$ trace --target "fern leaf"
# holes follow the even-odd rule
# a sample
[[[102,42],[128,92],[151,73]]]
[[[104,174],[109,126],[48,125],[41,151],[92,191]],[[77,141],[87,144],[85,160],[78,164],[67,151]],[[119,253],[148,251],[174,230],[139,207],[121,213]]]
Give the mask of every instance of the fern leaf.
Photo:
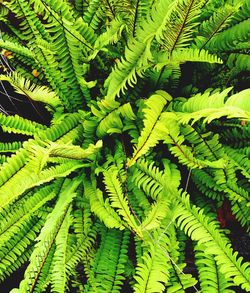
[[[193,37],[194,28],[198,25],[197,19],[200,13],[200,9],[205,1],[189,0],[183,0],[179,1],[177,6],[172,13],[171,18],[172,21],[165,27],[166,32],[166,36],[164,39],[163,45],[170,54],[171,55],[175,49],[187,47]]]
[[[9,82],[14,88],[17,93],[23,95],[25,95],[28,99],[36,101],[45,103],[49,105],[55,109],[60,106],[61,106],[61,104],[60,100],[55,93],[51,91],[45,86],[40,86],[32,84],[29,80],[25,80],[25,78],[18,74],[14,72],[7,76],[0,75],[0,80],[5,80]]]
[[[53,190],[53,185],[51,186],[47,186],[40,189],[32,195],[29,193],[18,201],[16,201],[14,207],[11,206],[6,209],[1,211],[0,216],[0,234],[3,241],[5,236],[7,233],[8,235],[15,234],[22,227],[22,223],[28,219],[39,209],[47,202],[55,197],[56,194]]]
[[[233,53],[229,55],[227,62],[227,66],[231,69],[233,70],[233,72],[235,75],[242,71],[250,71],[250,59],[248,54],[237,54]],[[250,43],[241,43],[241,48],[238,49],[247,49],[250,47]]]
[[[250,268],[249,263],[242,263],[242,258],[237,258],[237,252],[234,252],[226,239],[216,227],[216,223],[211,221],[210,217],[204,215],[202,211],[196,207],[190,205],[189,197],[184,194],[180,200],[184,206],[180,205],[176,208],[177,224],[180,228],[194,240],[198,242],[199,245],[202,244],[206,246],[205,253],[209,255],[213,255],[218,265],[220,265],[220,270],[227,280],[232,278],[234,283],[239,286],[240,285],[243,289],[248,290],[250,289],[250,285],[249,274]]]
[[[86,10],[83,14],[83,20],[94,30],[96,30],[100,24],[102,22],[105,15],[104,9],[102,9],[102,0],[92,0],[89,4]]]
[[[124,278],[123,274],[125,270],[125,264],[127,260],[126,250],[128,246],[129,234],[128,232],[122,232],[114,229],[106,231],[102,231],[102,237],[100,246],[95,256],[94,261],[91,266],[90,276],[84,290],[85,293],[96,292],[112,292],[116,293],[120,292],[123,282]]]
[[[119,96],[121,91],[124,92],[127,88],[127,84],[131,86],[136,83],[138,74],[141,77],[145,69],[149,67],[149,62],[152,58],[150,47],[153,40],[155,37],[157,39],[162,37],[163,31],[173,9],[177,1],[172,2],[168,0],[159,0],[154,6],[144,22],[142,23],[142,27],[140,31],[138,31],[138,37],[134,39],[129,40],[128,44],[125,49],[125,53],[124,58],[120,61],[115,69],[111,73],[106,81],[105,87],[107,88],[107,92],[106,99],[112,101],[117,96]]]
[[[48,217],[40,234],[37,240],[37,244],[32,254],[30,259],[30,263],[27,268],[25,272],[25,276],[24,280],[20,284],[20,291],[25,292],[27,291],[32,292],[36,287],[42,269],[48,255],[64,222],[66,216],[70,208],[70,205],[75,195],[74,191],[80,183],[79,181],[75,181],[71,184],[67,180],[63,187],[63,191],[61,192],[60,197],[55,207],[51,213]]]
[[[27,48],[17,43],[16,43],[6,40],[5,41],[1,39],[0,42],[0,48],[3,48],[15,53],[19,55],[23,56],[32,60],[34,59],[33,53]]]
[[[70,214],[71,210],[69,208],[68,210],[58,233],[55,240],[56,248],[53,258],[53,266],[51,278],[52,288],[53,292],[59,292],[57,293],[65,292],[66,286],[66,252],[68,236],[68,232],[71,221],[72,220]]]
[[[26,150],[22,149],[20,149],[16,154],[8,158],[4,164],[0,167],[1,172],[0,177],[0,186],[1,186],[7,181],[19,170],[24,166],[28,156],[28,152]]]
[[[175,204],[172,202],[168,211],[167,215],[163,221],[159,229],[153,233],[158,236],[155,237],[154,245],[159,245],[168,260],[169,266],[169,276],[168,281],[166,284],[166,292],[183,292],[188,288],[193,287],[193,289],[196,289],[195,285],[197,282],[192,276],[191,274],[187,274],[184,270],[185,266],[182,252],[184,248],[180,246],[183,246],[182,240],[178,238],[179,235],[172,218],[175,207]],[[162,244],[163,240],[166,246]]]
[[[124,224],[123,226],[122,222],[117,214],[111,206],[108,200],[104,200],[102,192],[98,189],[94,189],[91,185],[86,182],[84,184],[85,192],[86,196],[88,196],[90,201],[91,211],[99,217],[101,221],[103,221],[105,225],[109,228],[113,228],[124,229]]]
[[[111,112],[105,117],[102,117],[102,115],[101,115],[102,119],[99,124],[96,131],[97,136],[100,137],[104,136],[107,133],[119,133],[122,131],[123,125],[121,118],[132,120],[136,119],[131,106],[129,102],[115,109]],[[97,111],[98,115],[100,114]]]
[[[30,256],[33,249],[31,246],[34,242],[37,236],[37,233],[41,228],[44,222],[43,219],[40,219],[36,216],[32,216],[25,221],[23,221],[22,225],[13,226],[12,231],[8,231],[5,234],[1,235],[0,252],[0,279],[3,280],[8,276],[19,268],[23,263],[27,261]]]
[[[207,47],[209,47],[209,44],[210,40],[222,31],[230,26],[231,21],[232,22],[235,12],[239,10],[239,5],[234,5],[234,6],[227,4],[222,7],[216,10],[211,17],[207,20],[201,23],[201,24],[198,29],[199,29],[199,35],[196,39],[196,43],[200,49]]]
[[[195,250],[195,256],[196,260],[195,262],[197,266],[199,274],[199,278],[202,292],[209,292],[213,293],[218,292],[233,293],[234,291],[229,287],[233,286],[233,282],[230,280],[225,279],[224,275],[220,272],[220,268],[216,263],[213,257],[204,253],[204,249],[206,248],[201,245],[196,245]]]
[[[138,143],[135,149],[132,157],[127,163],[128,167],[132,166],[138,158],[147,153],[150,148],[156,145],[161,138],[161,130],[156,128],[159,126],[158,120],[159,121],[160,116],[166,103],[172,99],[168,94],[162,91],[160,91],[150,97],[145,103],[147,107],[143,110],[145,116],[144,123],[144,127],[139,138]]]
[[[136,186],[140,189],[142,189],[146,194],[154,199],[155,199],[161,194],[162,190],[163,175],[163,172],[158,169],[154,164],[153,162],[149,164],[149,163],[143,160],[138,160],[138,161],[135,165],[136,169],[134,170],[132,180]]]
[[[33,122],[27,119],[25,119],[17,115],[11,116],[6,116],[1,113],[0,114],[0,124],[3,130],[3,131],[11,133],[22,134],[30,136],[32,136],[41,130],[47,129],[45,128],[47,127],[36,122]]]
[[[192,150],[188,146],[184,145],[177,145],[170,148],[171,153],[176,156],[179,160],[179,162],[191,168],[201,168],[208,167],[221,169],[219,168],[225,168],[226,164],[226,162],[223,158],[213,161],[200,159],[194,156]]]
[[[145,217],[145,218],[141,224],[142,229],[145,230],[150,230],[158,228],[161,224],[162,221],[166,216],[168,212],[170,202],[166,195],[165,194],[161,196],[158,196],[156,202],[153,204],[152,204],[151,208],[147,213]]]
[[[44,141],[54,141],[58,140],[64,136],[70,131],[79,125],[83,119],[81,114],[79,113],[74,113],[70,114],[63,115],[56,121],[58,122],[45,130],[45,131],[37,133],[36,137],[35,138],[39,140],[40,139]]]
[[[18,141],[14,142],[0,143],[0,153],[15,153],[17,150],[21,148],[22,144],[20,141]]]
[[[181,64],[188,61],[197,62],[218,63],[222,64],[222,60],[215,55],[209,54],[208,51],[195,49],[188,48],[188,49],[175,49],[171,55],[167,52],[162,53],[158,53],[155,57],[155,67],[157,70],[161,70],[164,66],[171,66],[177,64]]]
[[[58,177],[62,177],[66,176],[76,169],[83,167],[82,163],[73,162],[69,162],[62,164],[57,165],[59,166],[54,167],[50,167],[44,170],[39,173],[34,173],[33,168],[33,164],[31,164],[35,162],[30,162],[26,167],[22,169],[3,185],[0,189],[0,195],[1,193],[0,202],[0,206],[3,207],[7,205],[11,202],[16,199],[24,192],[28,189],[42,184],[50,181]],[[21,183],[17,187],[16,180]],[[22,179],[25,178],[25,180]]]
[[[135,7],[133,11],[131,29],[133,37],[136,37],[137,35],[138,30],[140,30],[140,27],[143,22],[144,19],[148,13],[150,6],[151,8],[152,3],[149,3],[153,1],[140,0],[136,0],[135,5]]]
[[[114,20],[110,22],[109,26],[106,31],[97,38],[95,42],[95,50],[99,51],[100,50],[105,47],[109,44],[113,43],[113,44],[118,42],[119,39],[125,26],[124,22],[120,19],[115,18]],[[93,53],[96,54],[97,52]]]
[[[118,178],[118,170],[115,168],[111,167],[108,171],[104,171],[103,173],[104,177],[104,181],[106,189],[110,198],[111,204],[112,207],[117,209],[117,213],[123,218],[125,223],[134,231],[140,236],[141,236],[141,232],[138,226],[134,217],[131,213],[129,206],[128,200],[125,196],[122,189],[121,183]]]
[[[165,254],[163,250],[159,245],[155,245],[151,243],[149,248],[145,251],[142,257],[142,261],[137,265],[135,278],[136,282],[134,286],[134,292],[139,293],[147,292],[148,293],[159,292],[164,292],[165,286],[168,280],[169,276],[169,268],[168,259]]]
[[[249,119],[249,113],[250,105],[248,97],[249,93],[249,90],[244,90],[237,94],[230,96],[225,102],[225,98],[231,89],[231,87],[221,92],[215,92],[211,94],[210,91],[206,91],[203,95],[198,94],[191,98],[185,103],[183,103],[183,107],[179,108],[182,112],[192,112],[192,114],[184,113],[186,114],[179,114],[180,120],[183,123],[188,123],[192,119],[192,123],[194,123],[198,120],[204,117],[204,123],[210,123],[212,120],[217,119],[223,116],[227,116],[229,118],[236,118]]]
[[[121,92],[124,93],[127,88],[127,85],[132,86],[137,82],[137,75],[142,77],[143,72],[148,66],[148,60],[151,59],[151,54],[149,48],[146,43],[142,43],[135,40],[130,40],[125,50],[125,56],[117,65],[112,71],[108,78],[105,82],[105,86],[108,90],[107,91],[106,100],[113,101],[116,96],[119,97]]]
[[[94,245],[96,241],[97,232],[95,228],[92,228],[92,229],[89,233],[85,238],[78,242],[73,244],[73,246],[69,241],[68,244],[69,248],[67,252],[66,259],[66,269],[67,277],[74,274],[76,265],[85,258],[87,258],[89,253],[90,253],[91,249]]]
[[[236,48],[239,43],[249,41],[249,29],[250,19],[247,19],[235,25],[222,32],[212,39],[209,44],[209,49],[212,51],[218,51],[216,50],[225,51],[229,51]]]
[[[73,212],[73,226],[76,237],[78,241],[80,241],[86,236],[90,233],[93,225],[93,221],[91,217],[91,210],[90,203],[86,195],[79,193],[81,194],[78,194],[75,200],[76,204],[76,208]]]
[[[102,141],[99,140],[95,145],[91,144],[88,148],[84,150],[78,146],[75,146],[69,143],[62,145],[55,143],[50,143],[48,149],[49,156],[54,157],[60,157],[72,159],[82,160],[87,158],[91,158],[92,155],[99,151],[102,146]]]

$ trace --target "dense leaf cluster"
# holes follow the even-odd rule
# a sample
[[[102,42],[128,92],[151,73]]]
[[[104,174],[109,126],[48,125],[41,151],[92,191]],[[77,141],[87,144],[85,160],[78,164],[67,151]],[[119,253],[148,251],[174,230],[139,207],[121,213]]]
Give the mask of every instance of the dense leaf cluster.
[[[2,0],[0,4],[0,20],[2,28],[0,43],[5,74],[0,76],[1,81],[10,83],[17,93],[36,103],[44,103],[52,118],[48,126],[16,115],[12,116],[0,112],[0,124],[3,131],[15,134],[15,142],[0,142],[0,281],[10,277],[22,264],[27,266],[19,287],[10,292],[68,292],[73,291],[91,293],[133,291],[137,293],[184,292],[189,288],[195,292],[229,292],[250,291],[250,264],[235,252],[227,235],[228,231],[221,228],[215,211],[226,200],[230,203],[233,214],[241,227],[248,233],[250,218],[249,202],[250,154],[250,88],[236,92],[231,85],[235,83],[234,78],[250,69],[249,44],[250,27],[249,22],[250,3],[246,0],[87,0]],[[186,274],[185,247],[190,239],[194,248],[197,275]],[[198,92],[207,76],[216,75],[206,91]],[[19,139],[19,134],[26,136],[27,140]],[[188,70],[192,61],[192,75]]]

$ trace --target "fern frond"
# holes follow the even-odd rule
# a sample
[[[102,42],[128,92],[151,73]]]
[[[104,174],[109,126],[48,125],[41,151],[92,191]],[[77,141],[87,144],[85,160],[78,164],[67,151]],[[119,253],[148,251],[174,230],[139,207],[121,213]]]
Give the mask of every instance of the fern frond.
[[[54,157],[59,157],[73,159],[81,160],[86,159],[86,158],[91,159],[92,155],[93,155],[101,149],[102,145],[102,141],[99,140],[95,145],[91,144],[87,149],[83,150],[81,147],[72,145],[71,143],[63,144],[65,145],[54,143],[53,142],[49,144],[48,149],[49,156]]]
[[[30,4],[29,2],[23,0],[19,0],[17,1],[11,1],[5,2],[5,6],[11,11],[19,18],[22,20],[20,27],[22,33],[19,32],[19,37],[23,40],[33,43],[35,42],[37,36],[41,37],[43,39],[48,41],[49,39],[49,35],[47,31],[46,31],[39,18],[37,18],[34,9],[31,9]],[[33,33],[35,36],[35,38],[33,38]]]
[[[40,275],[35,288],[34,290],[41,291],[45,291],[51,283],[51,275],[53,267],[53,258],[56,248],[56,247],[55,243],[53,243],[49,252],[46,258],[46,260],[41,270]],[[12,291],[16,292],[13,290],[12,290]]]
[[[209,255],[213,255],[217,263],[220,267],[220,272],[224,275],[226,279],[232,279],[235,284],[242,287],[242,289],[249,290],[250,286],[249,274],[250,268],[249,263],[242,263],[242,257],[237,258],[238,253],[233,251],[228,241],[217,228],[218,224],[209,217],[204,214],[202,210],[190,204],[189,197],[183,193],[180,199],[181,204],[178,204],[176,209],[177,225],[195,241],[198,241],[198,245],[205,245],[205,249],[204,252]]]
[[[132,15],[131,28],[132,36],[135,37],[137,36],[137,32],[139,31],[142,24],[149,11],[149,9],[151,6],[153,1],[140,0],[136,0],[134,5],[135,5],[134,9],[132,11]]]
[[[132,166],[138,158],[145,154],[151,147],[155,146],[160,139],[162,134],[158,122],[161,114],[165,105],[172,99],[170,95],[162,91],[158,91],[148,99],[145,103],[146,107],[143,111],[144,115],[144,127],[142,131],[132,157],[127,163],[128,167]]]
[[[112,207],[117,209],[117,213],[121,216],[126,224],[131,230],[136,232],[140,237],[141,235],[141,231],[137,224],[135,217],[131,213],[129,205],[128,200],[122,189],[121,183],[118,178],[118,170],[114,167],[112,167],[108,170],[103,172],[104,178],[105,187],[111,202]]]
[[[186,165],[190,168],[203,168],[208,167],[221,169],[219,168],[225,168],[227,162],[223,159],[215,160],[216,161],[203,160],[196,157],[194,155],[191,148],[185,145],[178,145],[177,143],[177,145],[170,147],[170,150],[173,155],[177,157],[180,163]]]
[[[132,180],[134,183],[138,188],[143,190],[147,195],[153,197],[151,198],[155,199],[161,194],[162,190],[163,175],[163,172],[159,170],[160,169],[156,167],[153,162],[149,164],[149,163],[143,160],[139,160],[135,165],[136,169],[134,169]]]
[[[102,22],[103,20],[104,22],[105,12],[103,8],[102,10],[102,1],[104,0],[93,0],[91,1],[90,1],[88,6],[86,10],[83,14],[83,19],[93,30],[97,30],[97,29]]]
[[[242,71],[250,71],[250,59],[248,54],[237,54],[233,53],[229,55],[227,62],[227,66],[231,69],[233,70],[233,74],[235,75]],[[241,43],[241,47],[245,46],[244,47],[243,49],[247,49],[250,47],[250,43]]]
[[[0,186],[1,186],[7,181],[19,170],[23,167],[27,159],[28,155],[27,151],[23,149],[21,149],[17,151],[16,154],[8,158],[4,164],[0,166],[1,173],[0,176]]]
[[[201,50],[201,51],[197,49],[188,48],[186,49],[178,49],[174,50],[171,55],[169,52],[159,53],[155,56],[155,67],[157,70],[161,70],[164,66],[170,66],[170,67],[177,64],[181,64],[189,61],[194,62],[202,62],[213,63],[217,63],[221,64],[222,60],[215,55],[210,54],[209,52],[205,50]]]
[[[218,292],[231,293],[235,292],[229,288],[233,286],[233,282],[231,280],[227,280],[224,276],[220,271],[220,267],[216,264],[216,262],[213,257],[204,253],[205,246],[204,248],[202,245],[196,245],[195,248],[195,264],[197,265],[199,276],[200,283],[202,292]]]
[[[236,219],[240,222],[243,227],[245,227],[247,232],[249,232],[250,218],[249,208],[249,204],[247,204],[244,201],[240,202],[236,200],[232,200],[231,198],[231,206],[232,212]]]
[[[7,50],[22,56],[32,60],[32,62],[34,58],[33,54],[28,48],[21,45],[17,43],[12,42],[7,40],[4,40],[0,39],[0,48],[3,48]]]
[[[195,169],[196,170],[192,170],[192,177],[199,190],[205,195],[209,198],[213,199],[217,199],[218,201],[223,200],[223,199],[226,195],[224,194],[224,190],[218,185],[216,183],[215,179],[209,174],[203,170]]]
[[[11,116],[5,116],[4,114],[0,113],[0,124],[3,130],[3,131],[11,133],[22,134],[30,136],[32,136],[42,130],[46,129],[46,126],[43,125],[29,120],[21,117],[17,115]]]
[[[74,211],[73,212],[73,224],[74,232],[78,241],[80,241],[91,232],[93,224],[93,220],[91,217],[91,208],[90,203],[88,199],[88,196],[83,194],[82,193],[78,194],[75,200],[76,207]]]
[[[200,9],[205,1],[189,0],[183,0],[178,2],[178,4],[174,10],[171,15],[171,21],[167,25],[165,29],[165,37],[162,43],[165,49],[171,54],[177,49],[187,47],[193,38],[194,29],[198,24],[198,17],[200,13]]]
[[[138,31],[138,37],[129,40],[128,44],[125,49],[124,57],[113,70],[106,81],[105,87],[107,88],[107,92],[106,99],[112,101],[115,97],[120,95],[120,92],[124,92],[127,88],[127,85],[132,86],[136,83],[137,79],[137,75],[141,77],[144,71],[150,66],[148,62],[152,59],[152,55],[150,49],[151,43],[154,38],[159,39],[162,37],[162,34],[166,24],[169,19],[171,12],[174,8],[177,1],[172,2],[168,0],[161,0],[156,2],[149,14],[147,16],[146,20],[142,23],[142,27],[140,31]]]
[[[167,259],[169,259],[169,279],[166,285],[166,292],[183,292],[187,289],[191,287],[196,290],[195,283],[196,285],[197,281],[191,274],[187,274],[184,270],[185,269],[185,265],[183,257],[183,247],[180,247],[184,244],[183,242],[183,238],[179,237],[178,232],[176,228],[172,218],[175,207],[175,205],[171,204],[166,217],[162,222],[161,226],[155,234],[157,233],[156,242],[153,244],[157,245],[160,244],[160,248],[164,251],[165,249],[165,254]],[[165,241],[167,245],[164,247],[160,243],[163,236]]]
[[[116,230],[109,230],[105,231],[104,228],[102,232],[102,237],[100,246],[95,256],[94,262],[91,267],[90,276],[86,285],[83,292],[112,292],[119,293],[124,280],[125,263],[127,262],[127,257],[126,252],[128,245],[129,235],[128,231],[123,232]]]
[[[56,193],[53,189],[53,184],[52,186],[48,186],[41,188],[36,192],[32,195],[29,193],[19,200],[15,202],[15,206],[10,206],[7,208],[2,210],[0,214],[0,233],[2,241],[8,235],[15,235],[25,222],[28,219],[39,209],[47,202],[51,200],[55,197]]]
[[[149,65],[148,60],[152,59],[151,54],[149,48],[146,43],[140,42],[136,40],[131,39],[125,49],[125,57],[120,61],[118,63],[114,69],[113,69],[108,78],[105,82],[105,87],[107,88],[107,92],[106,99],[112,101],[117,96],[119,97],[121,93],[124,93],[127,88],[127,85],[132,86],[137,83],[137,75],[142,78],[143,72]]]
[[[66,272],[66,252],[68,236],[68,232],[70,224],[72,219],[70,215],[71,210],[69,208],[64,218],[63,222],[57,235],[55,240],[56,248],[53,258],[53,265],[51,278],[52,290],[59,293],[64,292],[66,288],[67,283]]]
[[[63,137],[69,132],[76,127],[82,122],[82,115],[79,113],[71,113],[73,114],[68,114],[60,116],[60,118],[56,120],[56,124],[52,125],[51,127],[46,129],[45,131],[37,133],[35,137],[35,139],[46,141],[53,141],[58,140]]]
[[[91,211],[99,217],[101,221],[103,221],[105,225],[109,228],[113,228],[124,229],[124,226],[121,220],[117,214],[111,206],[111,205],[108,199],[104,200],[102,191],[94,188],[87,182],[84,183],[85,193],[87,197],[88,197],[90,201]]]
[[[66,269],[67,277],[68,277],[75,274],[75,268],[79,262],[83,261],[88,258],[88,256],[96,241],[97,233],[97,229],[93,226],[92,229],[85,238],[80,241],[76,242],[78,243],[71,244],[71,242],[68,242],[68,248],[66,258]]]
[[[114,20],[109,23],[109,25],[104,33],[102,34],[96,39],[94,47],[98,51],[105,47],[109,44],[113,44],[117,43],[125,27],[124,21],[121,19],[115,18]],[[95,54],[97,53],[96,51]]]
[[[132,180],[137,187],[142,190],[149,196],[156,200],[158,196],[162,193],[163,189],[164,182],[167,182],[168,188],[167,190],[174,190],[179,187],[180,181],[180,173],[175,164],[170,164],[169,160],[163,160],[164,170],[159,170],[159,168],[155,166],[154,162],[150,163],[146,161],[141,159],[135,165],[137,170],[133,169],[133,175]]]
[[[39,236],[37,239],[37,244],[30,258],[30,263],[25,271],[25,275],[24,279],[20,284],[20,290],[23,292],[29,291],[32,292],[36,287],[43,267],[46,262],[49,253],[59,234],[59,232],[70,209],[70,206],[75,194],[74,192],[80,182],[75,180],[72,184],[68,179],[62,188],[59,199],[54,209],[49,215]]]
[[[230,97],[225,101],[225,98],[229,92],[233,88],[229,88],[221,92],[217,92],[211,93],[210,91],[206,91],[203,95],[199,94],[195,95],[186,102],[184,102],[182,107],[178,108],[183,112],[191,112],[189,113],[178,114],[181,122],[183,123],[187,123],[192,119],[192,124],[204,117],[204,123],[210,123],[212,120],[217,119],[223,116],[227,116],[229,118],[233,118],[250,119],[249,109],[250,111],[250,105],[248,97],[249,93],[249,90],[244,90]]]
[[[164,249],[166,249],[166,243],[162,243],[161,246],[157,244],[151,242],[148,249],[146,249],[142,256],[142,260],[138,264],[136,268],[136,274],[134,278],[136,280],[136,284],[134,286],[134,292],[138,293],[149,292],[147,293],[160,292],[164,292],[165,287],[170,275],[169,272],[169,262],[168,255],[166,255],[166,251],[164,254]],[[162,237],[163,239],[166,237]]]
[[[54,109],[55,109],[61,106],[61,104],[60,100],[56,94],[50,90],[45,86],[40,86],[33,84],[28,80],[27,80],[16,72],[14,72],[7,76],[1,75],[0,76],[0,80],[5,80],[9,82],[14,88],[17,93],[23,95],[25,95],[28,99],[36,101],[45,103],[49,105]]]
[[[241,6],[239,10],[234,16],[234,22],[239,22],[244,20],[248,18],[249,16],[250,9],[250,5],[248,1],[246,0],[245,0]]]
[[[22,147],[22,142],[18,141],[16,141],[14,142],[1,143],[0,141],[0,153],[14,153],[19,149]]]
[[[250,179],[250,166],[248,157],[243,154],[238,153],[237,151],[229,147],[225,147],[224,145],[224,148],[226,152],[230,158],[235,164],[240,171],[241,169],[242,175],[249,179]]]
[[[14,225],[13,234],[9,233],[8,235],[1,235],[0,250],[0,279],[3,280],[8,276],[19,268],[22,264],[28,260],[32,251],[31,244],[33,244],[38,232],[41,228],[44,222],[43,219],[39,219],[36,215],[27,220],[22,223],[22,226],[16,227]]]
[[[197,44],[200,49],[207,47],[209,47],[211,39],[214,38],[218,34],[225,29],[229,27],[233,19],[234,15],[239,9],[239,5],[234,5],[234,6],[227,4],[222,7],[216,10],[213,14],[209,19],[201,23],[198,28],[199,32],[199,34],[196,39],[196,46]]]
[[[50,181],[58,177],[62,177],[66,176],[75,170],[84,166],[83,164],[78,162],[72,161],[65,163],[59,164],[54,167],[50,167],[46,168],[38,173],[34,172],[34,163],[37,168],[35,161],[26,164],[26,166],[9,179],[5,184],[1,186],[0,191],[1,196],[0,199],[0,206],[3,207],[7,205],[11,202],[16,199],[24,192],[30,188],[37,186]],[[20,183],[17,187],[16,183],[16,179]]]
[[[99,112],[94,112],[100,117],[101,115],[101,120],[97,128],[96,133],[98,137],[101,137],[108,133],[108,134],[115,133],[122,133],[123,123],[121,119],[122,118],[131,120],[135,120],[135,116],[131,106],[130,103],[127,103],[121,106],[120,106],[109,113],[106,117],[102,117],[103,115],[102,113],[100,116]]]
[[[170,201],[166,194],[163,194],[158,196],[155,202],[151,205],[151,209],[146,213],[145,218],[142,222],[141,225],[142,229],[145,230],[149,230],[156,229],[160,226],[162,221],[166,216],[169,211],[169,207]]]
[[[235,25],[222,32],[212,39],[209,43],[209,50],[214,51],[220,50],[221,51],[229,51],[233,49],[237,49],[238,43],[239,45],[242,41],[243,42],[249,41],[249,35],[250,19],[247,19]]]

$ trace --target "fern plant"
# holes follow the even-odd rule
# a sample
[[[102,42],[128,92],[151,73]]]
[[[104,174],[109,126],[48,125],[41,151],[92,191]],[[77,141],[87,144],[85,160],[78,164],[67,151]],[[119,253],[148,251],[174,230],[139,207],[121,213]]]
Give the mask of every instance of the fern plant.
[[[15,134],[15,142],[0,142],[0,279],[12,278],[19,267],[26,266],[23,280],[11,292],[102,292],[187,292],[229,292],[250,291],[250,265],[232,246],[227,230],[221,228],[216,216],[216,209],[225,199],[230,202],[233,214],[246,233],[249,231],[249,183],[250,89],[237,92],[222,81],[221,88],[210,88],[198,94],[196,88],[183,83],[183,64],[190,61],[199,75],[198,61],[204,63],[204,76],[214,68],[223,68],[233,62],[238,73],[248,68],[249,56],[245,54],[249,48],[248,1],[234,0],[223,1],[169,0],[146,1],[142,0],[91,0],[87,1],[47,0],[5,0],[0,2],[1,40],[2,55],[9,53],[4,74],[0,76],[1,82],[9,82],[15,92],[34,103],[43,103],[52,116],[48,126],[16,115],[0,114],[0,124],[3,131]],[[190,240],[193,244],[198,275],[186,273],[185,246]],[[180,97],[180,87],[190,95]],[[248,61],[242,66],[242,55]],[[19,135],[24,135],[26,139],[19,139]]]

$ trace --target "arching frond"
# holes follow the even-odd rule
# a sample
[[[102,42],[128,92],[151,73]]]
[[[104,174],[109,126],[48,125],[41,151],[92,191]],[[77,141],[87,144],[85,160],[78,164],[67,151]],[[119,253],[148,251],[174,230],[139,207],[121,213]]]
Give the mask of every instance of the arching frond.
[[[141,232],[139,227],[138,226],[136,219],[130,210],[129,204],[125,194],[123,192],[122,188],[121,183],[118,178],[118,170],[115,168],[111,168],[103,173],[104,177],[104,179],[105,187],[110,198],[111,205],[112,207],[117,209],[117,213],[123,218],[123,220],[126,224],[131,230],[136,232],[139,236],[141,236]]]
[[[0,80],[5,80],[9,82],[14,88],[17,93],[23,95],[24,95],[29,99],[36,101],[45,103],[49,105],[54,109],[58,108],[61,104],[60,100],[56,94],[48,89],[46,86],[40,86],[32,84],[31,84],[29,80],[26,80],[21,76],[14,72],[15,73],[12,73],[8,76],[1,75]]]
[[[230,287],[234,284],[229,280],[225,279],[224,275],[220,273],[220,268],[216,263],[213,257],[204,253],[204,248],[202,245],[198,246],[198,244],[195,248],[196,266],[197,264],[199,274],[199,278],[201,286],[201,290],[204,292],[217,292],[233,293],[234,292]]]
[[[84,289],[84,292],[89,292],[89,293],[94,291],[99,292],[103,291],[108,292],[120,292],[121,285],[123,284],[124,276],[122,275],[125,270],[125,264],[127,260],[127,256],[125,253],[128,245],[129,235],[127,232],[123,232],[116,230],[112,230],[106,231],[104,228],[101,235],[103,240],[96,254],[93,262],[91,266],[90,276],[88,281]]]
[[[36,122],[33,122],[27,119],[25,119],[17,115],[11,116],[7,116],[1,113],[0,114],[0,124],[3,130],[3,131],[11,133],[22,134],[32,136],[36,133],[47,128],[43,125]]]
[[[170,267],[169,260],[166,247],[167,245],[164,235],[160,244],[152,241],[148,244],[148,247],[144,251],[141,261],[137,264],[135,277],[136,283],[134,286],[134,291],[139,293],[140,292],[164,292],[165,286],[168,281],[170,276],[169,271]],[[165,244],[163,241],[164,238]]]
[[[179,108],[180,104],[177,108],[184,112],[192,112],[192,114],[184,113],[179,115],[182,123],[188,123],[192,118],[192,123],[194,123],[198,120],[204,117],[204,123],[208,123],[215,119],[225,116],[229,118],[238,118],[245,119],[249,120],[250,105],[248,97],[249,97],[249,90],[244,90],[239,93],[235,94],[230,97],[225,101],[225,98],[229,92],[233,88],[229,88],[221,92],[215,92],[211,94],[210,91],[206,91],[203,95],[199,94],[191,98],[186,102],[182,103],[183,107]]]
[[[52,212],[48,217],[39,237],[37,239],[37,243],[36,247],[33,252],[30,259],[30,263],[27,268],[25,272],[25,276],[24,280],[20,284],[20,291],[33,291],[38,281],[43,267],[46,262],[47,257],[54,244],[55,243],[58,248],[56,248],[55,255],[60,254],[61,250],[64,246],[62,246],[64,242],[60,242],[66,239],[62,236],[63,229],[67,229],[67,218],[69,214],[70,208],[71,203],[75,194],[74,192],[79,184],[79,180],[71,184],[68,180],[63,187],[63,191],[60,196],[59,200],[57,204]],[[62,282],[64,281],[58,278],[64,276],[60,272],[55,281],[54,280],[56,287],[63,284],[56,284],[57,280]],[[65,260],[60,255],[59,262]],[[60,265],[61,269],[65,269],[65,267]]]
[[[162,43],[164,47],[171,55],[174,51],[174,50],[187,47],[192,39],[195,27],[198,25],[198,17],[200,13],[200,9],[205,1],[189,0],[183,0],[179,1],[176,7],[173,11],[171,15],[171,20],[167,25],[165,29],[165,37]]]
[[[185,213],[182,205],[178,205],[176,209],[176,216],[178,217],[177,224],[180,228],[194,240],[198,242],[199,245],[205,245],[205,253],[209,255],[213,255],[218,265],[220,265],[220,270],[224,275],[226,279],[232,279],[237,285],[241,285],[242,289],[249,290],[250,286],[249,273],[250,268],[248,263],[242,263],[242,257],[237,257],[238,253],[233,251],[227,239],[221,235],[220,231],[216,227],[216,222],[211,222],[211,219],[203,214],[202,210],[190,205],[189,197],[187,197],[184,192],[182,196],[181,201],[185,207]]]
[[[128,166],[132,166],[138,158],[146,153],[149,149],[151,147],[155,146],[160,139],[162,134],[159,125],[158,121],[162,112],[164,107],[168,101],[171,101],[171,96],[165,92],[160,91],[152,95],[145,103],[147,107],[143,110],[145,117],[144,124],[144,128],[141,133],[137,146],[134,151],[133,156],[126,165]]]

